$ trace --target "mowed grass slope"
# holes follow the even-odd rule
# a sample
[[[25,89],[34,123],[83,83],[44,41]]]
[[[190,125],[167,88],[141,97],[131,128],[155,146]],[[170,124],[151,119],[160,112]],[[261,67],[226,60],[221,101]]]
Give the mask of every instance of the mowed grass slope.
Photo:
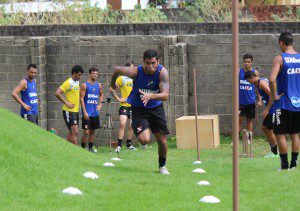
[[[110,162],[110,157],[116,157],[115,153],[110,154],[107,146],[99,149],[99,153],[94,154],[75,146],[60,138],[51,134],[5,110],[0,109],[0,210],[121,210],[232,210],[232,166],[230,140],[223,140],[223,145],[216,150],[202,150],[201,157],[203,164],[196,166],[191,164],[196,160],[196,150],[180,150],[173,148],[169,149],[168,168],[171,174],[170,176],[161,175],[157,173],[157,147],[155,143],[146,150],[131,151],[121,150],[122,162],[115,162],[116,167],[108,168],[101,166],[105,162]],[[240,159],[240,210],[300,210],[299,200],[300,196],[300,168],[293,171],[277,172],[280,161],[276,158],[262,158],[268,151],[267,143],[256,139],[254,160],[246,159]],[[218,204],[200,204],[199,199],[206,195],[214,195],[222,201]],[[83,192],[83,196],[71,196],[63,194],[62,190],[70,186],[79,188]],[[85,179],[82,174],[88,171],[94,171],[100,178],[96,180]],[[197,167],[205,169],[207,174],[196,174],[191,171]],[[201,180],[208,180],[212,186],[197,186],[196,183]]]

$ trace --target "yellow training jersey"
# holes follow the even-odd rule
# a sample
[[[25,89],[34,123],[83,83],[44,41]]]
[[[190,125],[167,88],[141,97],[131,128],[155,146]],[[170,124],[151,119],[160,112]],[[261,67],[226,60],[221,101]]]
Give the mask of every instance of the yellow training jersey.
[[[133,81],[132,79],[126,76],[119,76],[116,81],[116,83],[120,90],[122,97],[123,98],[127,99],[131,92],[132,91]],[[132,106],[128,103],[127,102],[123,103],[120,103],[120,106],[128,107]]]
[[[80,88],[79,81],[75,81],[71,78],[70,78],[66,80],[60,87],[64,92],[66,96],[66,101],[71,103],[75,105],[74,106],[72,109],[69,108],[64,104],[62,109],[66,111],[75,112],[79,112],[79,108],[80,92]]]

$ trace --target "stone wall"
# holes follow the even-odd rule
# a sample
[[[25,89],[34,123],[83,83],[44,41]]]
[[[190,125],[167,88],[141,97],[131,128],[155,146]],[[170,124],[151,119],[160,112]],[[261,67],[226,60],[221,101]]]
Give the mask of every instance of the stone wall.
[[[126,61],[132,60],[135,64],[141,64],[143,52],[150,48],[158,50],[161,56],[161,63],[169,70],[170,78],[170,96],[168,101],[164,103],[168,124],[172,136],[175,134],[175,119],[184,115],[194,115],[193,77],[191,71],[195,68],[197,72],[197,88],[198,110],[200,114],[220,114],[220,129],[222,133],[231,133],[232,95],[232,78],[231,35],[218,33],[215,34],[175,35],[138,35],[116,36],[43,36],[39,37],[33,36],[8,36],[0,37],[0,106],[18,113],[20,107],[11,97],[12,90],[26,74],[27,65],[32,62],[37,64],[39,70],[37,79],[38,83],[40,106],[40,114],[39,123],[44,129],[52,127],[57,128],[59,135],[65,137],[67,130],[62,117],[61,104],[54,95],[55,90],[70,76],[71,67],[75,64],[80,64],[86,69],[82,82],[87,79],[88,68],[95,66],[100,70],[99,81],[103,84],[105,98],[110,96],[108,88],[114,65],[124,65]],[[240,34],[240,59],[244,53],[251,53],[254,57],[254,67],[258,68],[263,76],[268,77],[274,55],[280,53],[277,43],[278,34]],[[117,130],[118,110],[119,104],[112,100],[111,109],[116,132]],[[258,115],[255,121],[255,133],[261,133],[260,128],[262,108],[257,108]],[[300,34],[294,34],[296,50],[300,42]],[[101,120],[104,119],[106,105],[103,105]],[[102,140],[107,138],[107,130],[101,136]],[[222,27],[216,23],[215,28],[227,28],[226,24]]]

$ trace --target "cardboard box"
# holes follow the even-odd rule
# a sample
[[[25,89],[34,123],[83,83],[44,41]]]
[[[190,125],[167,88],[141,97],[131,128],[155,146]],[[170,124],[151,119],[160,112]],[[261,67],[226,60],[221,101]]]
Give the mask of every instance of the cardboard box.
[[[219,118],[219,115],[200,115],[197,122],[198,124],[198,140],[200,145],[200,149],[213,149],[219,146],[220,144]],[[182,149],[197,149],[196,137],[195,116],[182,116],[176,120],[176,132],[177,148]]]

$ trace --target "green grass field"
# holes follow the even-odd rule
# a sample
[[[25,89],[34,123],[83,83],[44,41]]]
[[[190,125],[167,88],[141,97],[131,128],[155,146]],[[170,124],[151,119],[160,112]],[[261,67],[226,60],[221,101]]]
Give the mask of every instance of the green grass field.
[[[94,154],[75,146],[60,138],[51,134],[5,110],[0,109],[1,120],[0,125],[0,210],[197,210],[232,210],[232,166],[230,138],[222,138],[222,144],[217,150],[202,150],[201,155],[203,164],[196,166],[191,164],[196,160],[196,150],[179,150],[171,147],[168,155],[167,166],[172,175],[168,176],[158,174],[157,159],[157,147],[155,143],[146,150],[128,151],[124,149],[121,153],[122,162],[114,162],[117,166],[109,168],[101,165],[105,162],[110,162],[110,157],[116,157],[115,153],[110,154],[107,147],[98,148],[99,153]],[[300,168],[293,171],[278,172],[279,158],[266,158],[262,157],[268,152],[267,144],[261,139],[256,139],[254,147],[255,159],[240,159],[240,210],[300,210],[299,200],[300,196]],[[222,201],[218,204],[200,204],[199,199],[206,195],[214,195]],[[80,196],[71,196],[63,194],[62,190],[70,186],[78,188],[84,193]],[[81,175],[88,171],[92,171],[99,175],[99,180],[86,179]],[[196,174],[191,171],[197,167],[205,169],[207,174]],[[201,180],[208,180],[212,186],[199,186],[195,183]]]

